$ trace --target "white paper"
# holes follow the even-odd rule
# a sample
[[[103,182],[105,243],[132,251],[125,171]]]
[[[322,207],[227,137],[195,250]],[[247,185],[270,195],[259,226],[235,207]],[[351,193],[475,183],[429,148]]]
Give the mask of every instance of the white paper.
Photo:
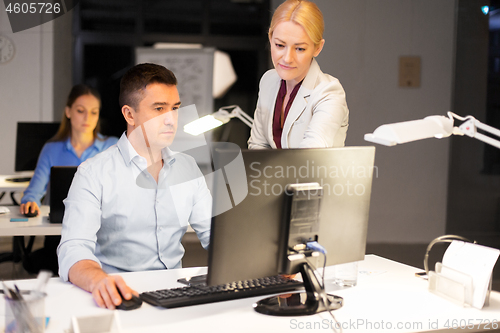
[[[6,214],[10,212],[10,209],[8,207],[4,206],[0,206],[0,214]]]
[[[473,287],[472,276],[448,267],[443,265],[440,263],[436,263],[436,272],[439,272],[439,275],[448,279],[437,279],[436,284],[436,289],[452,298],[456,300],[460,300],[466,304],[472,305]],[[459,297],[463,292],[463,300]],[[455,283],[450,283],[449,279],[454,282]]]
[[[472,306],[481,309],[484,305],[493,268],[500,254],[500,250],[476,244],[460,241],[453,241],[444,254],[442,265],[467,274],[471,276],[473,280],[473,293]]]

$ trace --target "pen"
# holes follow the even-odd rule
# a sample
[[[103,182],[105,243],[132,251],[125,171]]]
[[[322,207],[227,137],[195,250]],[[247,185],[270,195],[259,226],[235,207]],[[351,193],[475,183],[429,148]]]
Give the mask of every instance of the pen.
[[[26,295],[30,294],[30,290],[20,290],[20,294]],[[0,294],[5,294],[5,291],[2,289],[0,289]]]
[[[7,298],[12,299],[12,296],[9,289],[4,282],[5,281],[2,281],[2,285],[3,289],[2,288],[2,293],[4,293]]]

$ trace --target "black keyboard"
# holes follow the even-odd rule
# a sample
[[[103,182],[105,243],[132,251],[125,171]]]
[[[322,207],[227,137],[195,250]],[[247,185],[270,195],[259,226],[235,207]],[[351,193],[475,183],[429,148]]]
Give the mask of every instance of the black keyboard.
[[[221,285],[211,286],[200,285],[183,287],[146,292],[140,294],[140,298],[144,301],[150,304],[167,308],[172,308],[223,301],[291,291],[303,288],[303,283],[298,281],[280,276],[273,276],[259,279],[240,281]]]

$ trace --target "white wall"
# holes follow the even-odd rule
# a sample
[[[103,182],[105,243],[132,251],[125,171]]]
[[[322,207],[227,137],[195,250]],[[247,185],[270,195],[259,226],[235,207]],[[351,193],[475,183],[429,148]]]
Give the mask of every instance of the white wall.
[[[13,33],[2,1],[0,5],[0,35],[6,36],[14,42],[15,48],[15,54],[13,59],[6,63],[0,64],[0,138],[1,142],[0,149],[0,174],[10,174],[14,173],[16,125],[18,121],[53,121],[53,21],[44,24],[21,32]]]
[[[323,71],[337,77],[345,88],[350,112],[350,124],[347,136],[347,145],[372,145],[362,139],[365,133],[370,133],[381,124],[422,118],[428,115],[445,115],[451,106],[454,50],[454,22],[455,0],[315,0],[325,17],[325,48],[317,59]],[[445,233],[447,187],[449,152],[449,140],[427,140],[394,147],[376,146],[376,165],[378,169],[378,178],[374,178],[371,205],[368,242],[394,242],[425,243]],[[398,57],[408,55],[420,56],[422,65],[421,88],[398,88]],[[273,0],[274,7],[280,4],[281,0]]]

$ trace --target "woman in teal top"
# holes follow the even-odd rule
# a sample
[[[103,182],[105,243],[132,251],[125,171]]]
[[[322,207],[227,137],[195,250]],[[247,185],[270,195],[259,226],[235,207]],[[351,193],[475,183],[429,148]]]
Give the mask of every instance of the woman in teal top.
[[[87,159],[107,149],[119,140],[115,137],[104,137],[99,132],[99,115],[101,103],[98,91],[87,85],[81,84],[73,87],[68,97],[65,109],[59,129],[55,136],[45,144],[40,154],[32,179],[21,200],[20,212],[24,214],[29,212],[38,214],[42,198],[46,192],[50,177],[51,166],[77,166]],[[35,273],[42,269],[51,269],[56,275],[58,270],[56,250],[60,240],[60,236],[46,236],[43,248],[32,253],[24,260],[23,265],[28,272]]]

